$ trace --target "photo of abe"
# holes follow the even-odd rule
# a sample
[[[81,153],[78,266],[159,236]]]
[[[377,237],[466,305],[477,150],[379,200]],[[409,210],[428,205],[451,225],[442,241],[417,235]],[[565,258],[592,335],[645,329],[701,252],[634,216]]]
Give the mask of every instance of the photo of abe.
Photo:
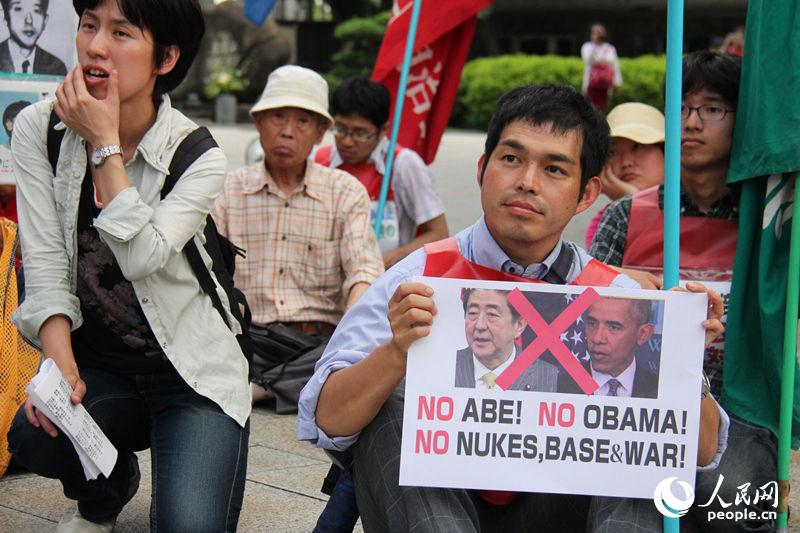
[[[0,43],[0,71],[33,74],[65,75],[67,70],[63,61],[37,45],[48,21],[49,0],[0,0],[4,20],[9,32],[9,37]]]
[[[516,342],[527,326],[526,322],[508,302],[507,297],[509,291],[501,290],[465,288],[462,292],[465,334],[468,344],[466,348],[457,351],[456,358],[455,387],[464,388],[495,389],[497,377],[511,365],[520,350]],[[539,358],[522,373],[508,390],[514,390],[555,392],[558,381],[558,369],[556,365]]]

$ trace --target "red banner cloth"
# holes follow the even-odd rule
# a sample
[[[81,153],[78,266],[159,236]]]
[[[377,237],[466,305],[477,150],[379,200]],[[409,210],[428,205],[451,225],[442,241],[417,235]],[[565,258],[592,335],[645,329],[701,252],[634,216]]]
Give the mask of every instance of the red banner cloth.
[[[457,93],[463,66],[466,60],[477,23],[476,14],[490,4],[492,0],[461,0],[455,1],[423,0],[409,73],[398,143],[415,150],[428,165],[434,160],[442,134],[446,128]],[[392,100],[391,118],[394,114],[402,63],[414,0],[395,0],[392,13],[372,74],[372,79],[384,85],[390,93]]]

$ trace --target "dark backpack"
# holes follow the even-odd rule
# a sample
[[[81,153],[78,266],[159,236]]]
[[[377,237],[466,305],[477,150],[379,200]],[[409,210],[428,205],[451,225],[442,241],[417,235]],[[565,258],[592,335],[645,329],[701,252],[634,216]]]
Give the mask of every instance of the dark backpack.
[[[251,312],[243,293],[234,286],[233,278],[236,256],[245,257],[244,251],[218,232],[212,217],[208,214],[204,231],[206,251],[212,260],[212,271],[226,294],[230,304],[230,312],[241,327],[242,333],[236,336],[241,349],[248,361],[248,365],[252,364],[253,344],[249,334],[251,319]],[[208,150],[218,146],[206,127],[199,127],[187,136],[178,146],[169,165],[169,172],[161,191],[161,200],[166,197],[189,166]],[[227,326],[231,327],[211,274],[203,261],[193,237],[185,244],[183,251],[202,289],[210,298],[214,307],[220,315]],[[53,128],[59,121],[55,112],[51,112],[47,133],[47,148],[48,158],[55,175],[64,130],[57,131]]]

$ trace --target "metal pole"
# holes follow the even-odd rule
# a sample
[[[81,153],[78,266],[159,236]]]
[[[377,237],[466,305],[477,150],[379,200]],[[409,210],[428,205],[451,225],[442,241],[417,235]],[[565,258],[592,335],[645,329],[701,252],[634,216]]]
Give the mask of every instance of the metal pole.
[[[389,146],[376,216],[374,230],[379,239],[382,234],[382,224],[385,205],[387,199],[393,166],[394,157],[401,120],[408,78],[421,7],[422,0],[414,0],[404,56],[397,93]]]
[[[788,517],[790,478],[790,460],[795,380],[795,368],[797,363],[798,305],[800,282],[800,214],[797,209],[800,205],[800,173],[796,173],[794,180],[794,199],[792,216],[784,331],[783,360],[779,428],[778,455],[778,475],[779,493],[777,530],[785,532],[788,526]]]
[[[665,187],[664,210],[664,289],[676,287],[679,282],[679,259],[680,241],[679,224],[680,208],[679,204],[680,192],[680,155],[681,121],[680,111],[682,98],[682,57],[684,0],[669,0],[667,6],[666,100],[665,107],[666,122],[665,143]],[[663,528],[664,533],[680,533],[680,520],[676,518],[664,517]]]
[[[680,243],[679,239],[680,193],[680,155],[681,121],[680,112],[682,97],[682,53],[684,0],[669,0],[668,5],[667,27],[666,92],[665,179],[664,219],[664,289],[678,286],[679,256]]]

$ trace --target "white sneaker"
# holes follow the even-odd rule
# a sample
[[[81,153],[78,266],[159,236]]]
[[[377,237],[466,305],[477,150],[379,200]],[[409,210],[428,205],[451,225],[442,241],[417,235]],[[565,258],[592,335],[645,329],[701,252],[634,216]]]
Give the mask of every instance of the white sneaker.
[[[112,533],[116,519],[101,523],[92,522],[82,517],[77,508],[74,512],[60,520],[56,529],[56,533]]]

